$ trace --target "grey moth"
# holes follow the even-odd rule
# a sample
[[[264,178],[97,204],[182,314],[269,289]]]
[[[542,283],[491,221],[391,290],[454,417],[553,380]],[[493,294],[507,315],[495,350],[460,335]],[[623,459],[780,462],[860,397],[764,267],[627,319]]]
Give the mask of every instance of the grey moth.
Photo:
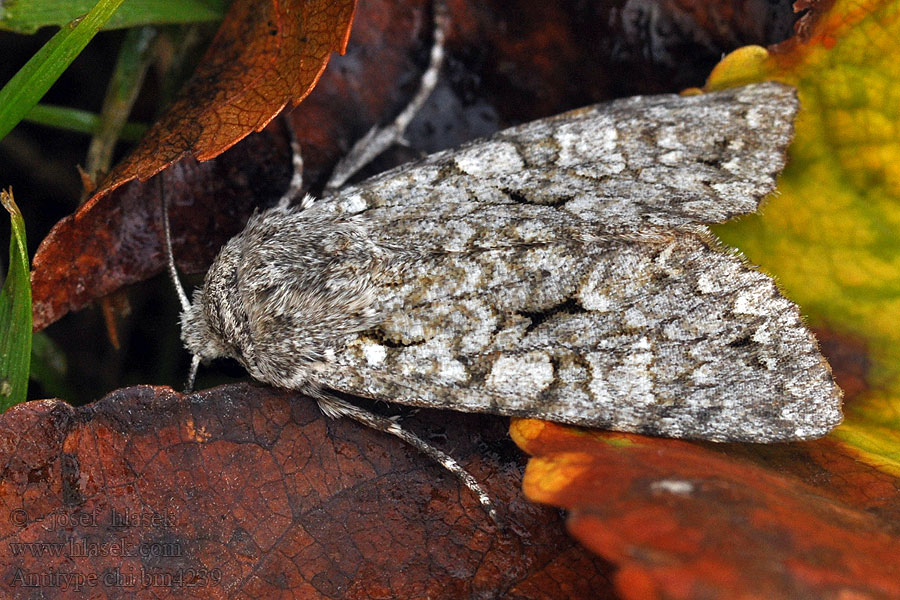
[[[252,216],[245,229],[225,244],[182,317],[182,339],[197,360],[233,356],[260,382],[326,397],[329,390],[409,405],[527,417],[628,432],[719,441],[775,442],[820,437],[841,422],[841,393],[796,305],[782,296],[772,279],[720,244],[706,226],[756,211],[784,164],[798,102],[792,88],[766,83],[690,97],[669,95],[627,98],[532,122],[395,169],[298,207],[282,204]]]

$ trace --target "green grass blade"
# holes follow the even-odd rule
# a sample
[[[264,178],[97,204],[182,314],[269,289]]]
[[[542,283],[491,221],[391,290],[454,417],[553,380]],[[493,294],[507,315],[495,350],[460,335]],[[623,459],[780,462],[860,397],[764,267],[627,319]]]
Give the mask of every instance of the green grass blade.
[[[129,0],[102,28],[111,29],[127,28],[151,24],[168,24],[215,21],[221,20],[227,9],[230,0]],[[79,16],[84,14],[94,6],[95,0],[3,0],[0,4],[0,28],[26,34],[34,33],[38,28],[46,26],[63,26]]]
[[[23,120],[43,125],[94,135],[100,130],[101,118],[98,114],[88,111],[66,107],[44,104],[37,104],[27,113]],[[143,123],[126,123],[123,128],[118,139],[134,142],[139,141],[149,126]]]
[[[146,26],[129,29],[126,34],[119,49],[118,57],[107,87],[100,113],[100,125],[89,146],[85,162],[86,171],[95,182],[99,173],[106,173],[110,171],[115,148],[141,89],[156,48],[157,27]]]
[[[11,193],[6,191],[0,191],[0,201],[10,214],[11,222],[11,233],[9,271],[0,293],[0,411],[4,411],[10,407],[25,400],[27,395],[32,338],[32,315],[29,261],[26,246],[24,221]]]
[[[68,66],[125,0],[100,0],[85,17],[64,27],[45,44],[13,77],[0,91],[0,140],[10,131],[40,99]]]

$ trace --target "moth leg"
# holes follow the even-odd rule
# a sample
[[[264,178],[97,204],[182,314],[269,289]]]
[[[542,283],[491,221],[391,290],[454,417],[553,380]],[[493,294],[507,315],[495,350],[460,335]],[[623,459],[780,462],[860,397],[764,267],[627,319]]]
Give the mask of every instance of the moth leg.
[[[303,186],[303,176],[304,164],[300,144],[293,126],[285,114],[283,121],[290,137],[290,145],[292,152],[292,158],[293,174],[288,188],[279,200],[277,207],[282,210],[286,209],[291,203],[291,201],[299,195]]]
[[[433,41],[430,53],[429,64],[421,79],[419,89],[408,105],[395,119],[392,123],[384,127],[374,126],[367,134],[357,141],[348,153],[339,162],[334,169],[325,187],[326,191],[340,188],[354,174],[389,147],[395,143],[405,144],[404,134],[407,127],[436,87],[445,54],[445,40],[449,22],[449,16],[445,0],[436,0],[432,3],[433,19]]]
[[[455,476],[478,497],[479,501],[492,520],[499,524],[497,511],[490,497],[474,477],[469,473],[454,459],[449,455],[429,444],[414,434],[402,428],[395,420],[375,414],[343,400],[325,394],[319,390],[313,390],[312,394],[324,414],[332,418],[347,417],[367,427],[393,435],[397,437],[437,462]]]

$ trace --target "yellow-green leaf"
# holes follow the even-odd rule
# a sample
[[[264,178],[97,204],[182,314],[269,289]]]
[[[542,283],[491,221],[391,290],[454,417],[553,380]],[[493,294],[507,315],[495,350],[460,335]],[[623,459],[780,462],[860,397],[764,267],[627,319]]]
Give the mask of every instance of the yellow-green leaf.
[[[864,384],[847,395],[845,406],[846,422],[833,434],[872,464],[900,476],[900,0],[864,1],[838,0],[823,13],[813,15],[804,34],[767,52],[757,47],[744,48],[726,57],[709,77],[708,90],[762,80],[776,80],[796,85],[802,106],[787,167],[779,180],[778,192],[766,202],[761,213],[716,230],[726,242],[741,248],[751,260],[775,275],[787,295],[800,304],[814,327],[826,329],[840,337],[862,341],[868,355],[858,360],[865,367]]]

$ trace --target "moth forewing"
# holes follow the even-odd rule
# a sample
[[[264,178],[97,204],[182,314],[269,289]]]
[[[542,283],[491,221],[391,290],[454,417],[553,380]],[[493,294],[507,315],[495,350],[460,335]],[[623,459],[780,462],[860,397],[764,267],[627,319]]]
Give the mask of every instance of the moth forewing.
[[[530,123],[399,168],[329,196],[302,210],[282,207],[259,214],[221,252],[240,259],[214,262],[197,303],[207,328],[256,377],[270,384],[306,390],[325,388],[407,404],[533,417],[619,430],[715,440],[776,441],[820,437],[840,421],[840,392],[796,306],[780,294],[772,280],[717,243],[705,226],[755,211],[783,166],[797,104],[793,89],[777,84],[762,84],[692,97],[664,96],[625,99]],[[203,340],[184,338],[189,348],[201,348]]]
[[[322,373],[322,384],[344,391],[411,404],[539,418],[582,425],[676,437],[764,442],[819,437],[840,421],[839,398],[828,368],[795,305],[781,296],[770,278],[752,269],[736,254],[721,251],[703,235],[687,233],[673,240],[584,244],[576,260],[568,244],[502,253],[510,279],[490,286],[457,287],[445,296],[417,304],[403,294],[442,283],[415,280],[393,292],[386,290],[386,320],[377,330],[360,334],[335,356],[333,368]],[[439,255],[412,267],[411,272],[473,271],[497,262],[497,252],[485,252],[470,257]],[[530,296],[518,276],[526,271],[547,274],[529,281]]]

